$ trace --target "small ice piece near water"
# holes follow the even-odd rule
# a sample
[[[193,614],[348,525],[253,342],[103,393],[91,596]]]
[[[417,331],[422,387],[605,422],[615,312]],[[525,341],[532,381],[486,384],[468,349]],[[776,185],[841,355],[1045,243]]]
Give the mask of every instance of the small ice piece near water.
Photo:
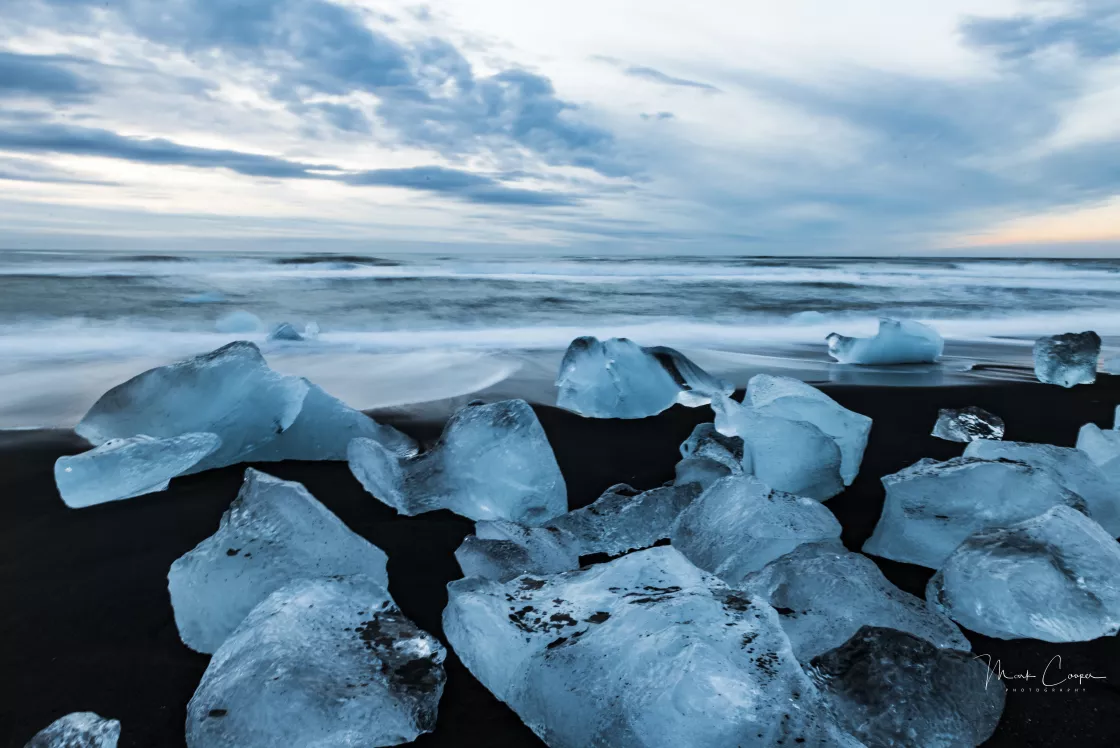
[[[827,508],[817,501],[771,489],[753,476],[725,478],[712,485],[682,511],[671,533],[671,544],[699,567],[716,575],[732,586],[740,584],[746,576],[802,544],[840,538],[841,525]]]
[[[965,443],[980,440],[1001,440],[1005,432],[1005,422],[999,417],[977,406],[967,406],[960,409],[940,409],[938,418],[930,435],[946,440]]]
[[[287,322],[283,322],[273,328],[268,337],[270,340],[285,341],[303,341],[305,338],[293,325]]]
[[[236,341],[207,354],[146,371],[111,389],[98,400],[75,428],[77,433],[95,445],[143,434],[157,438],[168,438],[196,432],[209,432],[219,436],[222,445],[188,471],[193,473],[240,462],[246,455],[290,427],[301,412],[308,389],[307,380],[282,375],[269,368],[258,348],[252,342]]]
[[[971,631],[999,639],[1029,638],[1052,642],[1085,641],[1116,634],[1120,628],[1120,545],[1096,522],[1069,507],[1058,506],[1038,516],[1010,526],[985,530],[971,535],[954,551],[927,584],[926,601]]]
[[[832,333],[827,336],[829,354],[840,363],[866,365],[888,365],[935,362],[943,352],[944,342],[939,333],[932,327],[915,321],[904,321],[888,318],[880,318],[878,334],[869,338],[854,338]]]
[[[106,719],[93,712],[74,712],[58,719],[32,737],[24,748],[117,748],[121,727],[120,721]]]
[[[439,642],[402,615],[378,582],[356,575],[345,579],[302,579],[280,589],[256,606],[215,653],[187,707],[186,741],[189,748],[240,748],[390,746],[412,741],[435,728],[438,704],[446,679],[443,664],[447,652]]]
[[[603,341],[590,336],[574,339],[565,353],[556,382],[559,389],[556,405],[588,417],[636,419],[655,415],[678,403],[691,407],[707,404],[715,394],[729,394],[734,391],[733,385],[710,375],[678,351],[664,347],[643,347],[626,338],[613,338]]]
[[[185,297],[183,301],[190,304],[198,304],[219,303],[225,301],[225,296],[218,292],[208,291],[210,292],[203,292]]]
[[[68,507],[77,508],[130,498],[165,490],[171,479],[182,474],[220,447],[221,439],[213,433],[190,433],[179,436],[159,439],[143,435],[122,439],[112,439],[87,452],[58,458],[54,466],[55,482],[61,497]]]
[[[744,442],[740,437],[723,435],[717,431],[713,423],[701,423],[696,426],[690,436],[680,447],[681,459],[675,467],[675,484],[698,483],[702,488],[706,488],[716,481],[727,476],[744,474],[743,462],[744,452]]]
[[[1088,331],[1079,333],[1069,333],[1053,336],[1042,337],[1036,340],[1033,350],[1034,366],[1036,376],[1041,382],[1069,388],[1079,384],[1092,384],[1095,380],[1101,345],[1101,339],[1096,332]]]
[[[348,450],[349,468],[364,488],[380,501],[409,516],[443,508],[475,520],[505,520],[536,526],[567,511],[566,485],[543,428],[530,406],[523,400],[518,399],[468,406],[457,411],[446,425],[438,444],[428,452],[402,461],[379,442],[369,439],[353,439]]]
[[[184,644],[199,652],[213,653],[256,604],[280,587],[297,578],[363,574],[387,588],[386,553],[353,532],[299,483],[284,481],[252,469],[247,469],[241,491],[221,518],[218,530],[172,564],[168,574],[168,584],[175,620]]]
[[[797,662],[772,608],[727,588],[720,580],[697,569],[672,547],[656,547],[580,570],[541,578],[524,576],[503,584],[475,577],[451,582],[443,622],[447,639],[468,670],[552,748],[607,746],[614,748],[700,748],[859,745],[834,724],[821,703],[821,697]]]
[[[673,525],[682,512],[701,492],[701,486],[696,483],[659,487],[642,493],[624,483],[612,486],[592,504],[556,517],[547,524],[578,539],[581,555],[600,553],[616,555],[635,549],[652,547],[659,540],[669,538]]]
[[[258,332],[264,329],[264,324],[258,316],[247,311],[237,310],[220,317],[215,324],[215,329],[222,333],[249,333]]]
[[[1103,467],[1115,460],[1120,459],[1120,432],[1114,429],[1104,430],[1092,423],[1087,423],[1080,428],[1075,448],[1085,453],[1094,464]]]
[[[840,725],[869,748],[972,748],[985,742],[996,730],[1005,704],[1005,686],[982,661],[966,651],[939,648],[909,633],[882,627],[865,626],[841,646],[813,659],[809,672]]]
[[[842,455],[838,442],[812,423],[769,414],[747,404],[740,404],[728,397],[718,396],[711,401],[715,416],[715,427],[724,435],[741,437],[744,441],[743,468],[745,473],[754,475],[765,484],[778,490],[823,501],[841,492],[845,486],[841,475]]]
[[[1086,453],[1078,449],[1045,444],[1004,441],[980,441],[969,444],[962,456],[992,460],[1005,459],[1024,462],[1049,472],[1062,486],[1083,499],[1089,515],[1115,536],[1120,535],[1120,484],[1114,484]]]
[[[466,537],[454,554],[465,576],[475,576],[504,582],[526,573],[549,575],[578,568],[580,552],[579,542],[568,533],[555,527],[529,527],[506,521],[478,521],[475,527],[475,534]]]
[[[873,419],[845,408],[819,389],[794,378],[759,373],[749,380],[743,404],[752,406],[761,414],[811,423],[836,442],[840,450],[841,458],[840,472],[845,485],[850,485],[858,473],[872,425]]]
[[[879,626],[908,632],[942,648],[969,650],[972,646],[952,621],[929,608],[923,600],[901,590],[890,583],[872,560],[860,554],[849,552],[837,540],[801,545],[770,563],[760,571],[750,574],[736,587],[752,598],[765,600],[779,612],[782,627],[790,638],[794,654],[804,663],[816,656],[843,644],[864,625]]]
[[[965,456],[941,462],[927,458],[882,479],[886,494],[882,513],[873,533],[863,546],[863,553],[937,569],[967,536],[981,529],[1003,526],[1035,516],[1057,505],[1066,505],[1086,511],[1084,500],[1063,486],[1052,472],[1025,462],[1006,459],[988,460]],[[989,444],[998,445],[1004,443],[980,441],[969,445]]]

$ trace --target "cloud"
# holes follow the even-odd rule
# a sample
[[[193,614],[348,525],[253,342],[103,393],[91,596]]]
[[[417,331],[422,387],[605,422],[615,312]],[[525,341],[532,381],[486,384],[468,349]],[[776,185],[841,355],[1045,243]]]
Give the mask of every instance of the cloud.
[[[572,196],[560,193],[552,193],[507,187],[492,178],[472,172],[442,167],[430,166],[409,168],[372,170],[344,176],[341,180],[352,185],[374,185],[400,187],[455,196],[474,203],[511,205],[560,206],[573,205],[576,201]]]
[[[11,97],[29,97],[60,101],[75,100],[87,97],[98,90],[98,86],[93,82],[69,69],[75,59],[61,56],[17,54],[0,50],[0,98]]]
[[[699,89],[711,92],[721,92],[721,89],[709,84],[693,80],[672,76],[654,68],[646,66],[627,66],[623,72],[632,77],[644,79],[665,85]]]
[[[665,120],[672,119],[676,116],[672,112],[664,111],[653,113],[641,113],[639,116],[644,120]]]
[[[1106,58],[1120,53],[1120,6],[1113,0],[1082,0],[1076,3],[1072,13],[1042,17],[1021,15],[1010,18],[970,18],[963,23],[961,29],[964,40],[975,47],[990,49],[1003,59],[1012,60],[1021,59],[1054,47],[1067,47],[1083,58]]]

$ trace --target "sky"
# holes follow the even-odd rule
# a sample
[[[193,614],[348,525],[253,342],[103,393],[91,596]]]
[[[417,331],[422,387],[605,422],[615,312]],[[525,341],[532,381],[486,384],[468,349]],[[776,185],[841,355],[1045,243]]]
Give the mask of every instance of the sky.
[[[722,0],[445,0],[429,5],[375,0],[4,0],[0,21],[0,248],[339,249],[597,254],[1120,256],[1120,4],[1114,0],[802,0],[726,2]]]

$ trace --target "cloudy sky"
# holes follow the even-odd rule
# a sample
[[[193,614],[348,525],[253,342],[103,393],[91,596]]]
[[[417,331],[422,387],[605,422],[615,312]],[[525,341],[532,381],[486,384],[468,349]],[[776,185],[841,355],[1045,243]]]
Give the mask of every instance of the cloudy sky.
[[[1115,0],[785,0],[781,2],[708,0],[444,0],[428,5],[376,0],[4,0],[0,21],[0,247],[300,248],[449,248],[577,253],[892,254],[924,253],[1120,255],[1120,4]]]

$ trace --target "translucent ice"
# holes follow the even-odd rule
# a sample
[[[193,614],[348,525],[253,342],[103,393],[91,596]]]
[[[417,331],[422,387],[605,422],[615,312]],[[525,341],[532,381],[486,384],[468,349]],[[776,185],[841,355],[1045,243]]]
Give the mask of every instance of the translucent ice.
[[[174,437],[193,432],[216,433],[221,439],[221,446],[194,466],[190,473],[239,462],[250,452],[290,427],[300,412],[309,387],[305,380],[280,374],[270,369],[255,344],[238,341],[206,354],[177,363],[148,370],[109,390],[99,399],[76,427],[76,432],[94,444],[143,434],[158,438]]]
[[[656,547],[584,569],[544,578],[524,576],[504,584],[473,577],[448,584],[449,602],[443,616],[444,630],[457,655],[482,684],[508,705],[552,748],[607,746],[614,748],[723,748],[727,746],[857,746],[824,712],[818,693],[795,660],[772,608],[749,600],[693,566],[671,547]]]
[[[575,339],[566,350],[556,382],[559,391],[557,401],[559,406],[589,417],[602,418],[642,418],[660,413],[678,402],[691,407],[708,403],[716,393],[730,394],[734,389],[732,384],[713,377],[674,349],[661,347],[643,348],[627,338],[612,338],[604,341],[588,336]]]
[[[671,533],[671,544],[700,568],[715,574],[736,587],[746,576],[800,545],[806,543],[839,538],[841,525],[825,506],[816,501],[771,489],[754,477],[727,477],[715,483],[684,509]]]
[[[446,680],[442,663],[446,653],[441,644],[402,615],[379,584],[363,576],[299,580],[278,590],[254,608],[216,652],[187,708],[186,738],[189,748],[239,748],[387,746],[410,742],[435,728],[437,706]]]
[[[1120,432],[1114,429],[1104,430],[1092,423],[1086,423],[1079,431],[1076,448],[1084,453],[1095,464],[1102,467],[1120,458]]]
[[[1090,516],[1114,535],[1120,535],[1120,484],[1114,484],[1086,453],[1077,449],[1044,444],[1020,442],[978,441],[970,444],[964,451],[964,457],[974,457],[992,460],[1005,459],[1028,463],[1033,466],[1050,472],[1060,484],[1083,499]]]
[[[943,353],[944,341],[936,330],[929,326],[913,321],[903,321],[887,318],[880,318],[878,335],[868,338],[854,338],[832,333],[827,336],[829,354],[842,364],[885,365],[934,362]]]
[[[454,554],[465,576],[476,576],[499,581],[505,581],[527,573],[547,575],[579,568],[580,547],[577,540],[568,533],[555,527],[529,527],[506,521],[478,521],[475,527],[475,534],[466,537]]]
[[[214,652],[253,607],[278,588],[297,578],[365,574],[387,588],[386,555],[378,548],[351,531],[299,483],[284,481],[249,468],[240,492],[221,519],[218,531],[173,563],[168,574],[168,585],[176,622],[183,642],[199,652]]]
[[[567,510],[566,486],[546,436],[534,412],[524,400],[509,400],[489,404],[469,405],[451,416],[436,447],[412,459],[400,460],[379,443],[369,439],[353,439],[347,454],[351,471],[372,495],[407,516],[444,508],[475,520],[508,520],[528,525],[539,525]]]
[[[116,748],[121,730],[120,721],[105,719],[92,712],[75,712],[58,719],[32,737],[24,748]]]
[[[218,332],[227,333],[236,333],[257,332],[263,329],[264,325],[260,318],[256,315],[243,310],[237,310],[223,316],[216,321],[215,328]]]
[[[980,440],[1001,440],[1006,429],[1002,418],[974,405],[959,409],[941,409],[931,435],[945,440],[965,443]]]
[[[294,326],[287,322],[283,322],[273,328],[269,335],[269,340],[290,341],[288,342],[303,341],[305,338]]]
[[[1069,507],[1058,506],[1039,516],[1005,527],[989,529],[971,535],[954,551],[928,583],[926,594],[929,603],[972,631],[1000,639],[1029,638],[1053,642],[1084,641],[1115,634],[1120,630],[1120,545],[1096,522]]]
[[[737,587],[752,598],[765,600],[778,611],[783,628],[790,638],[794,653],[803,664],[818,655],[843,644],[864,625],[879,626],[909,632],[939,647],[966,650],[971,648],[968,641],[948,618],[930,609],[924,601],[897,588],[888,581],[873,561],[860,554],[849,552],[837,541],[801,545],[770,563],[761,570],[748,575]]]
[[[1070,333],[1039,338],[1034,344],[1033,353],[1035,373],[1038,380],[1044,383],[1060,385],[1067,388],[1080,384],[1089,384],[1095,382],[1098,358],[1100,354],[1101,340],[1096,332],[1088,331],[1080,333]]]
[[[743,474],[744,441],[738,436],[725,436],[717,431],[713,423],[701,423],[695,427],[691,435],[680,447],[682,458],[675,467],[675,484],[680,485],[692,482],[706,488],[716,481],[724,477]]]
[[[824,501],[843,490],[844,484],[841,474],[842,454],[837,442],[813,423],[766,413],[748,404],[740,404],[728,397],[716,396],[712,401],[716,427],[722,434],[741,437],[744,442],[743,469],[775,489]]]
[[[180,436],[159,439],[142,435],[124,439],[112,439],[87,452],[58,458],[54,467],[56,485],[64,502],[72,508],[84,507],[165,490],[171,479],[192,468],[221,445],[220,437],[211,433],[191,433]]]
[[[850,485],[858,473],[872,424],[871,418],[844,408],[820,390],[797,379],[767,374],[757,374],[749,380],[743,404],[752,406],[761,414],[811,423],[836,442],[841,452],[841,475],[846,485]]]
[[[865,553],[936,569],[967,536],[980,529],[1003,526],[1037,515],[1059,504],[1085,509],[1083,499],[1065,488],[1051,471],[1023,462],[1005,459],[988,460],[960,456],[944,462],[924,459],[899,472],[882,478],[886,493],[882,514],[872,535],[862,548]],[[970,447],[981,444],[1003,444],[1003,442],[972,442]]]
[[[988,740],[997,726],[1005,704],[1005,686],[991,673],[985,663],[968,652],[937,648],[923,639],[896,629],[865,626],[843,645],[813,659],[809,672],[841,726],[870,748],[972,748]]]

